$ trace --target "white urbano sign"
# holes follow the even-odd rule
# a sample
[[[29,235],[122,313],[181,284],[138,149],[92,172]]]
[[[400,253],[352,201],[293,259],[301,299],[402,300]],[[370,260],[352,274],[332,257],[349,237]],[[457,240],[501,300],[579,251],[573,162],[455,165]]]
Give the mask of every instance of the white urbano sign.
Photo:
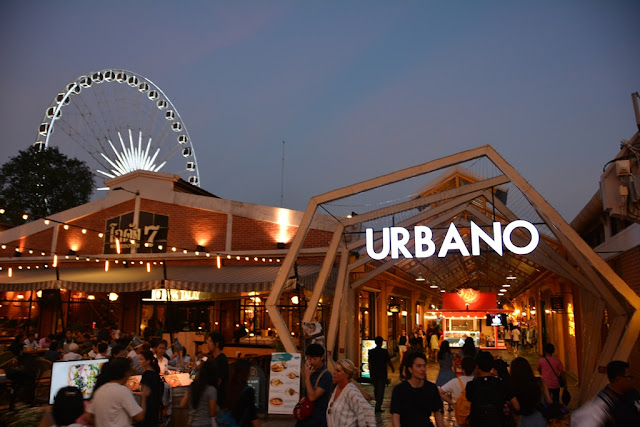
[[[480,255],[480,240],[482,240],[498,254],[503,256],[503,247],[515,254],[523,255],[531,253],[537,246],[539,242],[539,233],[533,224],[523,220],[516,220],[506,225],[503,231],[501,222],[492,222],[493,236],[488,234],[472,221],[470,223],[471,255],[455,224],[451,223],[445,236],[437,256],[441,258],[445,257],[450,250],[458,250],[463,256]],[[432,240],[433,234],[430,228],[425,226],[414,226],[414,255],[406,248],[411,238],[411,232],[403,227],[388,227],[382,229],[382,245],[377,252],[374,246],[374,230],[370,228],[366,229],[366,247],[367,253],[373,260],[382,260],[390,255],[392,259],[398,259],[401,255],[406,258],[428,258],[436,253],[436,245]],[[515,228],[524,228],[530,233],[530,242],[522,247],[515,245],[510,238]]]

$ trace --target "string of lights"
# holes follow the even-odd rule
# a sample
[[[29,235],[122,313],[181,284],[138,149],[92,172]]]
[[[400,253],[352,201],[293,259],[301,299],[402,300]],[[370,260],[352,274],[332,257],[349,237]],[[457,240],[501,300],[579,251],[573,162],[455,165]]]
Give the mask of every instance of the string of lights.
[[[141,254],[122,254],[121,245],[123,241],[120,237],[112,233],[93,229],[45,217],[32,220],[35,221],[42,220],[46,226],[52,223],[61,225],[65,231],[71,228],[80,229],[82,234],[94,233],[101,239],[107,236],[112,237],[116,247],[116,254],[98,256],[92,255],[81,255],[72,249],[66,254],[30,247],[22,248],[20,244],[0,243],[0,248],[4,250],[8,247],[14,249],[13,257],[0,257],[0,263],[9,264],[16,264],[15,258],[21,257],[23,252],[33,254],[39,252],[41,257],[49,256],[51,267],[58,268],[60,257],[64,257],[64,261],[104,262],[105,271],[109,271],[111,262],[125,266],[138,265],[145,265],[149,273],[152,265],[162,265],[169,259],[164,259],[152,261],[136,260],[119,260],[120,256],[128,255],[134,257]],[[198,245],[195,250],[177,246],[157,244],[157,250],[167,250],[167,252],[155,252],[145,254],[163,258],[168,254],[178,256],[171,256],[170,260],[183,259],[191,253],[197,257],[203,256],[209,258],[215,254],[217,269],[222,268],[223,259],[241,261],[249,261],[267,263],[280,263],[281,259],[276,257],[234,254],[223,252],[210,252]],[[40,269],[41,259],[23,259],[21,264],[17,265],[18,270]],[[153,244],[134,239],[125,239],[132,245],[142,245],[146,248],[154,247]],[[9,277],[13,276],[13,266],[6,268]],[[7,210],[18,213],[10,209],[0,208],[0,215],[5,214]],[[29,219],[29,215],[25,213],[21,215],[25,221]],[[49,261],[41,265],[45,269],[49,269]],[[0,271],[5,270],[0,264]]]

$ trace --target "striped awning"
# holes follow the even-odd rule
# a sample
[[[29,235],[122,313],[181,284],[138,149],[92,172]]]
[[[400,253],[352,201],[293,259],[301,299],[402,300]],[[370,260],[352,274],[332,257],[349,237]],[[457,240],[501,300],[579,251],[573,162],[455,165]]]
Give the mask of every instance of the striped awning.
[[[13,276],[0,275],[0,291],[22,291],[52,289],[66,289],[93,292],[138,292],[157,288],[180,289],[214,293],[237,293],[255,291],[270,291],[279,271],[280,266],[228,266],[218,269],[214,266],[168,266],[164,269],[155,265],[149,273],[144,266],[126,268],[116,267],[107,272],[99,268],[77,268],[59,269],[57,278],[55,269],[39,270],[22,270],[14,272]],[[320,270],[320,265],[299,265],[298,270],[299,283],[305,288],[313,289]],[[334,293],[336,272],[335,268],[328,277],[325,289],[325,293]],[[291,276],[287,283],[288,288],[295,286],[295,281]]]

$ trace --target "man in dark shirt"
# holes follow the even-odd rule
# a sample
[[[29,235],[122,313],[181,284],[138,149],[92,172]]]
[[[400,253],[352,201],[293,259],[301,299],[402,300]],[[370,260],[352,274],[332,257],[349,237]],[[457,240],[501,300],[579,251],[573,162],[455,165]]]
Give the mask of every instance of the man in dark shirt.
[[[328,371],[325,362],[325,350],[323,346],[319,344],[310,344],[305,351],[306,362],[304,370],[304,380],[307,398],[315,402],[314,410],[309,418],[296,423],[296,427],[327,427],[326,413],[331,393],[331,388],[333,381],[333,377],[330,371]]]
[[[406,369],[407,381],[403,381],[395,387],[392,393],[391,408],[393,427],[423,427],[433,426],[429,418],[433,412],[437,427],[444,427],[443,410],[443,404],[436,385],[426,380],[426,356],[421,352],[412,350],[405,353],[403,365]]]
[[[504,406],[508,401],[517,412],[520,408],[518,401],[514,395],[500,378],[492,375],[491,373],[494,363],[493,355],[485,350],[478,353],[476,360],[477,364],[476,374],[476,378],[466,384],[466,397],[471,403],[470,413],[468,418],[471,427],[497,427],[505,425]]]
[[[640,393],[633,386],[633,377],[630,373],[630,366],[627,362],[621,361],[612,361],[607,366],[607,375],[610,382],[597,396],[605,402],[609,412],[609,421],[607,425],[624,426],[640,426]]]
[[[225,345],[225,340],[223,335],[218,332],[211,332],[207,338],[206,342],[210,352],[210,358],[215,360],[219,382],[219,386],[217,387],[218,399],[219,402],[223,402],[223,399],[229,377],[229,366],[227,356],[222,352]]]
[[[391,362],[388,351],[387,349],[382,348],[383,342],[383,338],[378,335],[375,339],[376,347],[368,351],[368,360],[371,378],[374,386],[374,394],[376,402],[375,412],[383,412],[381,407],[384,396],[384,392],[387,380],[387,365],[391,368],[392,372],[395,372],[394,367]]]

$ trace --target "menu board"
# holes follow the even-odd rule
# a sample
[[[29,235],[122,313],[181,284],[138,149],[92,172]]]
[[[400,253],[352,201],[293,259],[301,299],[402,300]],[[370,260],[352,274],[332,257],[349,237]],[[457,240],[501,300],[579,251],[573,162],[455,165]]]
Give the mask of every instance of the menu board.
[[[291,415],[295,406],[300,398],[300,388],[301,356],[299,353],[272,353],[270,367],[270,375],[268,399],[268,414],[284,414]]]
[[[361,378],[370,378],[369,359],[369,350],[376,348],[375,340],[362,340],[361,349]],[[383,341],[382,348],[387,349],[387,341]]]
[[[52,364],[50,393],[49,400],[50,405],[54,403],[56,393],[63,387],[72,386],[76,387],[80,389],[84,398],[88,399],[91,397],[97,377],[101,371],[102,365],[108,361],[108,359],[98,359],[94,360],[60,361]]]

